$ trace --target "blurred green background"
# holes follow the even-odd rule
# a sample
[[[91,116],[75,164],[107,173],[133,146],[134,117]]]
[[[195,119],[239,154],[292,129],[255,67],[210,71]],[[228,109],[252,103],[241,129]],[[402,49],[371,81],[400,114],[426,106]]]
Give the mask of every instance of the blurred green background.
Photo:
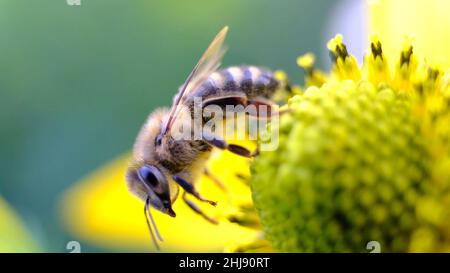
[[[315,52],[320,67],[328,62],[325,45],[336,25],[340,24],[333,11],[353,1],[315,1],[311,0],[293,1],[260,1],[215,1],[81,0],[81,6],[69,6],[65,0],[0,0],[0,194],[17,210],[42,251],[65,252],[66,242],[73,239],[64,230],[58,218],[57,205],[61,193],[84,175],[131,148],[136,134],[149,112],[156,107],[169,105],[172,97],[216,32],[225,25],[231,26],[227,42],[229,49],[222,65],[247,64],[261,65],[286,71],[294,83],[301,83],[302,73],[295,62],[297,56],[308,51]],[[83,244],[83,251],[98,251],[96,247]],[[343,17],[351,15],[344,12]]]

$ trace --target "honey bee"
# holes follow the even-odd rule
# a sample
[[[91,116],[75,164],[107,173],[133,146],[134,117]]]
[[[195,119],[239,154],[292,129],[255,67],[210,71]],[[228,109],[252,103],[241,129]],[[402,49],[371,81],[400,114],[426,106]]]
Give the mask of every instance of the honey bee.
[[[187,199],[188,193],[197,199],[215,206],[216,202],[205,198],[197,192],[194,182],[203,173],[210,174],[204,167],[214,147],[234,153],[241,156],[251,157],[257,154],[239,145],[231,144],[220,138],[202,135],[202,139],[190,140],[177,140],[172,137],[171,129],[176,119],[193,119],[192,115],[185,116],[179,115],[179,107],[184,106],[191,110],[194,106],[194,98],[201,98],[203,102],[202,107],[212,104],[222,107],[229,105],[262,105],[271,106],[270,98],[280,84],[271,71],[266,69],[253,66],[237,66],[219,70],[220,63],[225,51],[223,45],[229,27],[224,27],[215,37],[191,72],[175,97],[171,109],[164,108],[155,110],[148,118],[137,136],[133,151],[133,156],[126,174],[127,185],[130,191],[145,202],[144,212],[149,230],[156,247],[158,248],[157,239],[162,240],[150,212],[150,206],[175,218],[176,214],[172,207],[180,192],[180,187],[184,190],[182,196],[183,201],[194,211],[202,216],[211,223],[217,223],[217,221],[203,213],[197,205]]]

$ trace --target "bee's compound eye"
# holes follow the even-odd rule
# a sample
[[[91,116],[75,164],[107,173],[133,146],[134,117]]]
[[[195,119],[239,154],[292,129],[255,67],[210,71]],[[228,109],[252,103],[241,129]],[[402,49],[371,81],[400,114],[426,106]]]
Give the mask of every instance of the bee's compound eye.
[[[155,174],[153,169],[151,167],[147,166],[141,166],[143,167],[139,168],[138,173],[141,180],[149,186],[154,187],[156,187],[158,184],[158,179]]]
[[[157,135],[155,139],[155,146],[157,146],[161,145],[162,141],[162,136],[161,135]]]

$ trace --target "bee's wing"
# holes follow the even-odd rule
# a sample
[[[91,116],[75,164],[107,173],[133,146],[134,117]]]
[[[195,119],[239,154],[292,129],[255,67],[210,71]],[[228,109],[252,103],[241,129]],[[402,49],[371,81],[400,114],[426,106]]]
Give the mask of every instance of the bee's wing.
[[[220,63],[225,51],[223,47],[223,43],[225,39],[226,35],[228,31],[228,26],[225,26],[215,37],[206,50],[198,62],[193,69],[184,83],[181,87],[170,112],[169,117],[164,129],[162,131],[165,135],[170,129],[175,120],[179,110],[181,102],[185,99],[186,95],[197,88],[200,84],[206,80],[210,74],[214,72],[220,65]]]

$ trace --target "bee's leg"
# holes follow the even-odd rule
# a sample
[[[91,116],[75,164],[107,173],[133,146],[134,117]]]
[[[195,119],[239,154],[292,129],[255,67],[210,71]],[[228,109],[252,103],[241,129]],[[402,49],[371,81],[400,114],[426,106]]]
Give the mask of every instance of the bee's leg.
[[[247,103],[247,107],[249,105],[254,106],[254,111],[249,111],[248,114],[259,119],[267,120],[271,120],[272,115],[278,115],[277,107],[275,107],[275,103],[267,99],[260,97],[254,97],[256,98],[249,99]]]
[[[218,138],[218,137],[210,135],[204,132],[203,133],[203,140],[212,146],[223,150],[227,150],[238,155],[246,157],[253,157],[257,155],[253,152],[242,146],[234,144],[229,144],[224,140]]]
[[[291,112],[291,109],[286,105],[280,107],[271,101],[264,98],[261,98],[257,97],[249,100],[247,105],[252,105],[256,106],[257,112],[256,110],[256,114],[249,112],[249,115],[258,119],[265,119],[270,120],[274,116],[280,116]],[[261,106],[263,106],[266,108],[261,108]]]
[[[224,109],[230,105],[236,106],[240,105],[247,108],[245,111],[245,113],[251,116],[255,117],[259,119],[265,119],[270,120],[273,115],[278,115],[278,106],[272,101],[263,97],[258,97],[248,98],[244,95],[234,95],[230,96],[221,96],[208,99],[203,102],[203,110],[210,105],[215,105],[220,107]],[[254,106],[250,108],[248,106]]]
[[[208,221],[213,224],[218,224],[218,221],[215,219],[208,216],[202,211],[201,211],[199,207],[194,204],[194,203],[187,199],[186,191],[185,191],[182,196],[184,202],[195,212],[199,214],[205,219]]]
[[[205,175],[215,183],[222,191],[227,192],[227,190],[225,186],[220,180],[219,178],[218,178],[213,174],[206,168],[204,170],[204,175]]]
[[[237,179],[243,183],[246,183],[244,184],[249,185],[250,183],[250,177],[248,177],[248,176],[241,173],[236,173],[235,176]]]
[[[214,206],[218,205],[217,204],[216,202],[209,200],[208,200],[203,197],[196,191],[194,186],[190,183],[181,177],[177,175],[174,175],[173,178],[174,181],[184,189],[187,193],[191,194],[201,201],[206,202]]]
[[[257,143],[255,151],[252,153],[252,156],[255,157],[259,155],[260,151],[260,147],[259,143]]]

